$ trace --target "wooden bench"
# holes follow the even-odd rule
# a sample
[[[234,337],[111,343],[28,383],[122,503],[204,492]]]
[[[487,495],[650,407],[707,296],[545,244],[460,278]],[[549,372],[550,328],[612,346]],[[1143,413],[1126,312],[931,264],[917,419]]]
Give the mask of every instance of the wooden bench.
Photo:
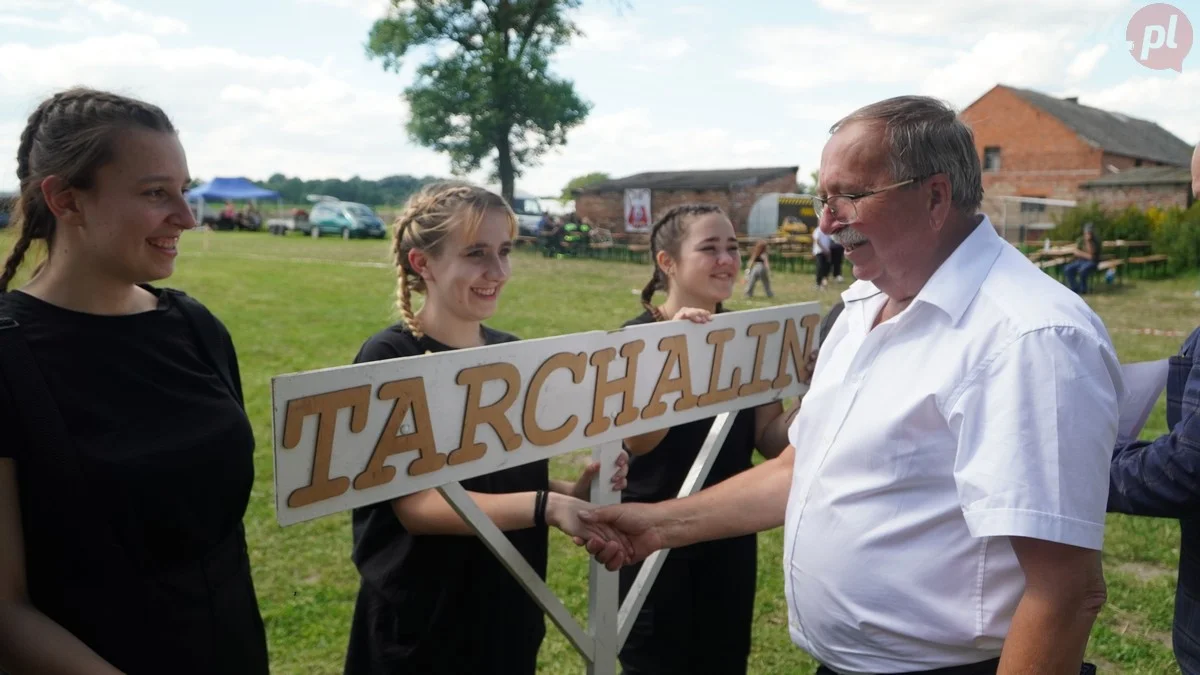
[[[649,244],[631,244],[625,247],[629,260],[634,261],[648,259],[648,254],[651,248]]]
[[[1148,269],[1152,274],[1157,275],[1166,271],[1169,258],[1166,254],[1156,254],[1152,255],[1131,257],[1127,261],[1129,265],[1136,266],[1140,271],[1142,277],[1145,277]]]
[[[1074,258],[1067,256],[1062,256],[1038,261],[1034,263],[1038,268],[1045,270],[1057,267],[1070,261]]]

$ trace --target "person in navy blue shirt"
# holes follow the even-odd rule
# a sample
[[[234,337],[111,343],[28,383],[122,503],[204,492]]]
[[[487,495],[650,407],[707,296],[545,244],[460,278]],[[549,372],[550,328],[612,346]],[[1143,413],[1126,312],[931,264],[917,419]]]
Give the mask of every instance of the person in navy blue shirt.
[[[1196,328],[1183,344],[1178,354],[1170,358],[1167,386],[1167,421],[1169,432],[1149,442],[1137,441],[1115,449],[1111,466],[1108,511],[1126,514],[1180,519],[1181,545],[1172,640],[1176,657],[1183,675],[1200,674],[1200,409],[1200,366],[1195,359],[1200,348],[1200,328]],[[1192,157],[1193,193],[1200,192],[1200,146]]]

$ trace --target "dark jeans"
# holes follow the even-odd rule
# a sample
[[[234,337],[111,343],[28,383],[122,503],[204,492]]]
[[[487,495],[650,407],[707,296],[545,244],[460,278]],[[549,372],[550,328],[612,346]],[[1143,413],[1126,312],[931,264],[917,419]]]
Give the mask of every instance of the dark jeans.
[[[841,244],[834,243],[831,248],[830,257],[830,261],[832,269],[832,277],[839,278],[843,276],[842,272],[843,262],[845,255],[845,249]]]
[[[1064,269],[1064,276],[1069,287],[1073,291],[1077,293],[1086,293],[1088,278],[1098,267],[1097,263],[1088,260],[1078,259],[1067,264]]]
[[[815,255],[816,267],[816,285],[819,287],[822,283],[830,274],[831,262],[829,253],[819,253]]]

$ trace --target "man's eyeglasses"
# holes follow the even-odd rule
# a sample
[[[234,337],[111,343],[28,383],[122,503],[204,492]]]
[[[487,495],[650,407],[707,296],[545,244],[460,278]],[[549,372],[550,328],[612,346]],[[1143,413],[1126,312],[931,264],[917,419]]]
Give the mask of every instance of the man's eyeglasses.
[[[858,221],[856,202],[860,199],[923,180],[923,178],[910,178],[910,179],[889,185],[875,190],[854,194],[845,194],[813,198],[814,209],[818,219],[822,219],[827,212],[831,213],[833,220],[840,224],[847,225]]]

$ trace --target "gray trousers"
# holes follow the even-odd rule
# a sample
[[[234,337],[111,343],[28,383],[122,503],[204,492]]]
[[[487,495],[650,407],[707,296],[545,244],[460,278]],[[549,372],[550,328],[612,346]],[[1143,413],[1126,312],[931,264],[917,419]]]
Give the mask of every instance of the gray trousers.
[[[746,297],[752,297],[755,286],[761,279],[766,294],[768,298],[772,298],[773,294],[770,284],[769,273],[764,264],[760,262],[756,262],[751,268],[748,273],[747,287],[745,294]]]

